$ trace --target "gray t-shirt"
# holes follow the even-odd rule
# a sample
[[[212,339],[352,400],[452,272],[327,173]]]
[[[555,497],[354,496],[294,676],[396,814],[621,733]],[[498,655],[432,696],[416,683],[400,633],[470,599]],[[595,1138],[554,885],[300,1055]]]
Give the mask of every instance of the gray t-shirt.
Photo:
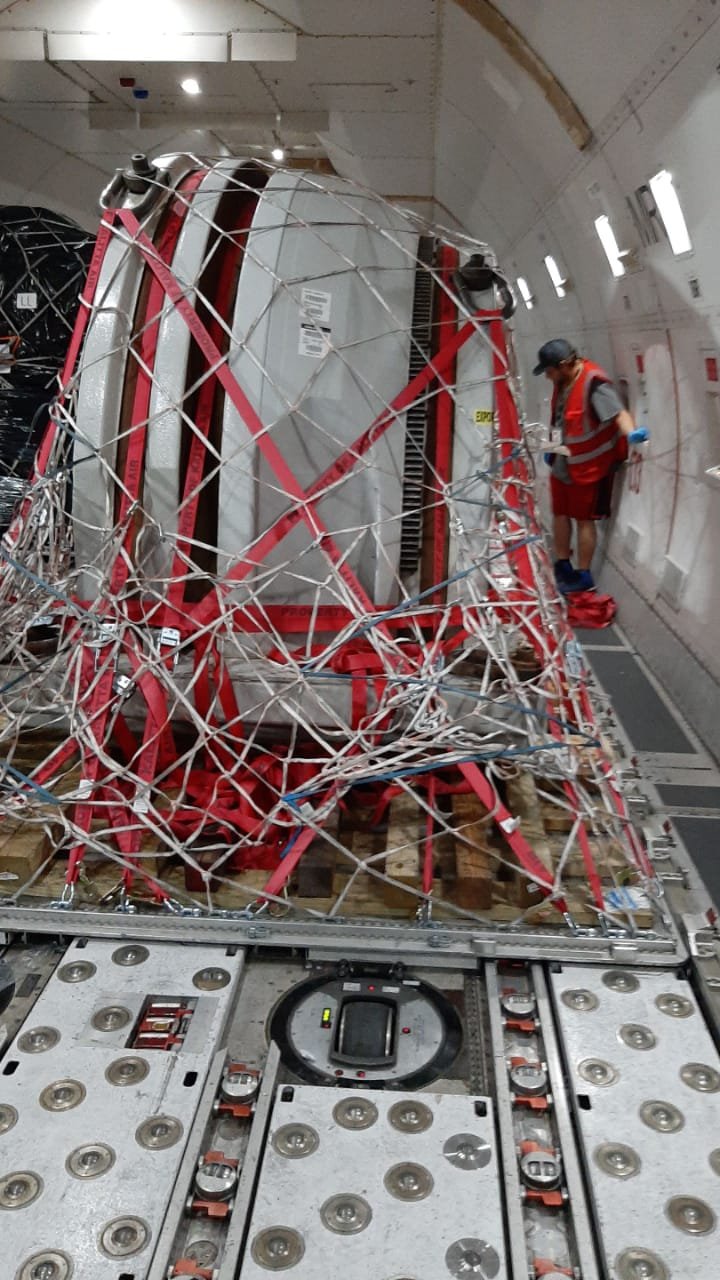
[[[590,401],[593,410],[601,424],[611,421],[625,408],[614,385],[607,383],[599,383],[591,393]],[[558,394],[552,427],[559,427],[562,434],[562,443],[565,444],[565,434],[564,411],[570,388],[568,387]],[[570,484],[571,480],[567,456],[563,454],[555,454],[551,473],[563,483]]]

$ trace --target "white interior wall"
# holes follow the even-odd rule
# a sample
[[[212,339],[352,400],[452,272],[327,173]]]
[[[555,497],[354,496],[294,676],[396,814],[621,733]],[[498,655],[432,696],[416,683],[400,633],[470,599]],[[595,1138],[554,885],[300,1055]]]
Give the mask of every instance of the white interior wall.
[[[521,108],[504,112],[496,138],[516,129],[511,166],[483,161],[472,191],[463,196],[464,183],[445,184],[449,161],[459,150],[449,131],[458,115],[467,121],[465,146],[470,144],[472,114],[482,130],[482,153],[494,155],[488,136],[499,114],[497,94],[466,68],[481,65],[488,45],[481,29],[461,9],[447,6],[441,89],[443,101],[437,150],[437,196],[447,201],[468,230],[494,239],[508,272],[526,276],[537,300],[531,313],[520,304],[516,325],[529,419],[548,420],[550,384],[530,374],[538,346],[550,336],[566,336],[616,375],[629,378],[633,410],[652,432],[643,457],[639,494],[622,478],[616,515],[607,536],[607,581],[619,595],[620,618],[682,706],[689,707],[710,748],[720,754],[717,682],[720,678],[720,598],[717,565],[720,536],[720,484],[704,472],[720,462],[720,396],[708,393],[703,356],[720,354],[720,257],[717,253],[720,172],[717,127],[720,111],[717,40],[709,34],[718,14],[714,2],[662,5],[662,22],[681,20],[676,32],[659,31],[657,4],[583,6],[581,21],[574,4],[544,4],[533,27],[518,0],[504,0],[503,11],[518,22],[575,99],[601,142],[583,156],[573,147],[557,120],[526,85]],[[693,243],[693,252],[676,260],[667,241],[642,249],[625,198],[663,166],[673,173]],[[639,248],[639,269],[614,282],[592,224],[601,213],[608,213],[622,248]],[[554,254],[573,285],[566,299],[558,301],[541,260],[546,252]],[[662,594],[668,559],[687,575],[675,607]],[[573,55],[563,61],[562,8],[574,27]],[[498,46],[491,59],[508,75],[508,61]],[[698,279],[702,296],[692,298],[689,280]],[[547,164],[544,181],[536,179],[537,166]],[[483,225],[483,205],[493,212]]]

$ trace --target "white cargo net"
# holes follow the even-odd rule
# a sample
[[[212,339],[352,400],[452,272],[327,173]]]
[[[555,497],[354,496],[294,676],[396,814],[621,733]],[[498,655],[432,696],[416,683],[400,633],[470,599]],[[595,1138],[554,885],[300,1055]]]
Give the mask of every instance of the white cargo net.
[[[533,467],[521,426],[502,309],[509,295],[486,246],[428,225],[347,181],[237,160],[214,163],[183,155],[116,179],[110,190],[71,348],[30,487],[4,543],[0,604],[3,618],[2,716],[4,848],[30,850],[9,898],[24,903],[35,893],[75,907],[163,905],[174,911],[259,913],[301,919],[392,916],[448,925],[534,923],[632,930],[646,926],[648,863],[627,816],[585,687],[582,658],[562,611],[535,509]]]

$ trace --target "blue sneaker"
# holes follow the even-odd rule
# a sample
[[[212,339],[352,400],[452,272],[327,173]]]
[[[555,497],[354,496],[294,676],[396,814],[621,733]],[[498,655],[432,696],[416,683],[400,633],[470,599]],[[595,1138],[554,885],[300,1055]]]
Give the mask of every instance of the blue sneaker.
[[[571,580],[560,585],[559,589],[565,594],[576,593],[586,591],[591,591],[595,589],[595,584],[590,570],[578,570],[573,572],[573,576]]]
[[[573,581],[575,576],[575,571],[569,559],[559,559],[554,562],[554,568],[555,578],[558,586]]]

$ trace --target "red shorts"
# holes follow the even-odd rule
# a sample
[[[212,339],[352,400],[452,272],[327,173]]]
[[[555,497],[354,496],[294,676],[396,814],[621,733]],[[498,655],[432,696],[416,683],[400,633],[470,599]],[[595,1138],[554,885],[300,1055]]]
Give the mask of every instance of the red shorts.
[[[573,484],[565,484],[553,475],[550,476],[551,496],[552,513],[557,516],[564,516],[578,520],[598,520],[608,517],[611,512],[611,502],[614,473],[610,472],[599,480],[591,483]]]

